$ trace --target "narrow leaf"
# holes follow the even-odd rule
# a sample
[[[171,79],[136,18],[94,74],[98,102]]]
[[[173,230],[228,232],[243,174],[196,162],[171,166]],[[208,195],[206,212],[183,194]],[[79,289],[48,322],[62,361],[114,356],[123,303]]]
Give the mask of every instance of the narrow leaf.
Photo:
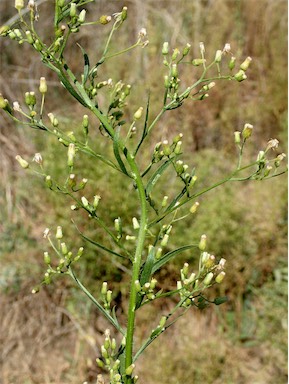
[[[86,82],[87,81],[90,69],[89,57],[88,56],[86,52],[81,45],[77,43],[77,44],[81,50],[83,55],[84,61],[83,79],[82,84],[84,85]]]
[[[143,285],[148,282],[152,274],[152,269],[154,264],[155,258],[155,247],[152,247],[148,255],[148,257],[144,265],[140,278],[140,284]]]
[[[161,176],[171,163],[171,160],[169,159],[170,160],[166,160],[154,173],[149,180],[146,187],[146,194],[149,195],[157,182]]]
[[[186,245],[169,252],[164,255],[161,259],[157,260],[154,264],[151,272],[152,274],[154,273],[174,257],[179,254],[187,250],[194,248],[198,248],[198,244],[193,244],[189,245]]]
[[[79,230],[75,223],[74,224],[77,230],[83,239],[107,252],[115,256],[125,259],[127,259],[128,258],[110,249],[86,236]]]
[[[129,175],[121,158],[119,151],[119,141],[120,127],[118,127],[115,132],[115,134],[113,140],[113,149],[115,157],[123,173],[129,176]]]

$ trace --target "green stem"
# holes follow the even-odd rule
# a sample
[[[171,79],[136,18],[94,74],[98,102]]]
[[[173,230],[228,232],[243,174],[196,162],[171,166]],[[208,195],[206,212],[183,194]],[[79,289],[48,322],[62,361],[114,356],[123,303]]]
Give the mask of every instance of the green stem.
[[[132,276],[130,289],[130,293],[128,313],[128,319],[126,339],[125,368],[129,367],[132,363],[133,359],[133,341],[134,335],[135,315],[137,294],[137,290],[135,285],[135,281],[139,279],[139,275],[140,271],[142,254],[144,246],[145,238],[147,230],[147,216],[146,197],[145,190],[139,170],[135,161],[134,157],[129,153],[127,157],[128,162],[132,172],[137,188],[139,196],[141,212],[140,225],[136,247],[136,250],[134,255],[133,264]],[[126,384],[131,384],[131,378],[127,376],[126,380]]]

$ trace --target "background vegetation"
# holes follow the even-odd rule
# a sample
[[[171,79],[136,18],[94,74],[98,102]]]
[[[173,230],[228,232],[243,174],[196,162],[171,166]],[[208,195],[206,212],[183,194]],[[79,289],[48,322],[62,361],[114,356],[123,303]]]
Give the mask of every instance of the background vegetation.
[[[175,326],[172,332],[162,336],[143,357],[139,368],[147,383],[171,383],[282,384],[287,382],[287,187],[285,177],[260,183],[234,184],[216,190],[207,195],[194,219],[180,226],[173,236],[174,246],[187,238],[197,239],[205,232],[215,255],[228,259],[228,273],[221,290],[231,298],[228,304],[200,312],[192,311]],[[182,47],[188,42],[192,44],[193,56],[198,56],[199,42],[203,40],[209,57],[229,41],[236,56],[253,58],[248,81],[241,84],[218,83],[207,100],[186,105],[166,116],[155,133],[157,140],[171,138],[179,132],[183,132],[187,164],[196,167],[199,181],[205,186],[219,179],[231,169],[232,159],[236,158],[233,133],[247,122],[254,124],[250,155],[254,156],[265,146],[268,139],[276,138],[282,142],[280,152],[286,152],[287,132],[287,2],[283,0],[226,0],[128,1],[98,0],[88,7],[91,21],[103,14],[112,14],[127,4],[130,18],[114,42],[115,46],[126,46],[128,41],[134,42],[140,28],[147,27],[150,43],[146,49],[132,53],[107,65],[107,77],[123,80],[133,85],[133,106],[127,113],[131,114],[141,105],[145,105],[148,88],[151,92],[153,108],[157,111],[161,103],[163,76],[161,49],[163,41],[169,41],[172,47]],[[106,323],[68,280],[61,280],[32,297],[31,288],[41,279],[43,252],[47,246],[41,235],[44,228],[60,225],[78,242],[68,202],[48,192],[39,180],[27,176],[14,162],[15,155],[20,154],[32,159],[35,152],[41,152],[52,173],[61,179],[66,159],[66,149],[62,154],[55,150],[57,144],[52,138],[14,125],[1,113],[0,118],[0,305],[0,344],[2,348],[0,364],[3,384],[26,384],[95,382],[97,373],[95,360]],[[21,47],[7,39],[0,39],[0,92],[11,100],[19,100],[25,91],[37,89],[39,76],[46,76],[51,90],[46,110],[62,118],[69,129],[76,132],[81,129],[75,122],[81,120],[82,113],[70,98],[65,98],[56,78],[43,67],[28,45]],[[123,197],[129,194],[123,182],[92,163],[88,165],[80,158],[79,165],[83,175],[97,185],[98,193],[103,196],[101,207],[114,220],[120,207],[129,219],[134,214],[134,203]],[[121,308],[126,308],[127,282],[125,267],[116,263],[108,265],[106,257],[87,245],[88,255],[81,265],[83,277],[95,293],[105,278],[114,283],[114,299]],[[96,58],[109,26],[86,28],[76,39]],[[40,33],[50,39],[52,2],[43,1],[40,7]],[[184,258],[180,258],[157,277],[166,286],[174,285]],[[2,0],[0,4],[0,26],[15,15],[14,1]],[[139,325],[139,338],[154,320],[155,310],[143,312]],[[75,70],[83,58],[74,42],[69,53]],[[77,223],[90,237],[95,236],[97,229],[84,218]],[[196,76],[192,69],[184,67],[184,80]],[[103,146],[96,126],[95,133],[96,146]],[[195,254],[187,254],[185,258],[193,265]],[[164,310],[162,302],[157,309]]]

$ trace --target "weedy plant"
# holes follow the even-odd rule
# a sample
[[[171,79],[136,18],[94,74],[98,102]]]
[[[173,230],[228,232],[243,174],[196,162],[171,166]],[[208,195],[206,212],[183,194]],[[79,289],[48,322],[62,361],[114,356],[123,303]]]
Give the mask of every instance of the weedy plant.
[[[118,335],[114,337],[108,329],[104,331],[104,341],[96,362],[101,369],[108,371],[110,384],[131,384],[137,381],[135,366],[138,359],[151,343],[170,327],[175,321],[192,307],[203,308],[210,304],[219,305],[226,301],[226,297],[217,297],[213,300],[208,299],[207,290],[214,285],[222,283],[225,276],[225,258],[218,259],[209,252],[205,233],[201,238],[170,251],[165,251],[176,224],[190,215],[194,215],[198,208],[198,197],[225,183],[268,179],[286,172],[281,166],[286,154],[273,155],[278,145],[277,139],[270,139],[266,147],[258,153],[256,159],[247,164],[243,164],[243,154],[245,147],[253,132],[253,125],[246,123],[241,131],[236,131],[231,139],[235,141],[238,154],[234,171],[223,179],[205,188],[198,188],[197,172],[182,161],[182,148],[183,136],[181,132],[170,141],[166,140],[155,143],[148,164],[143,164],[142,155],[145,143],[151,141],[152,133],[164,115],[188,102],[197,100],[205,102],[217,81],[224,80],[238,83],[247,79],[247,71],[251,63],[251,57],[239,62],[233,55],[229,43],[216,52],[211,60],[207,56],[204,43],[200,43],[199,58],[190,58],[190,43],[181,49],[171,50],[168,41],[163,44],[161,53],[165,70],[163,100],[159,113],[153,116],[150,110],[150,98],[134,112],[130,122],[126,117],[132,87],[121,80],[113,82],[103,70],[104,63],[133,49],[145,48],[148,43],[146,30],[142,27],[134,44],[116,52],[111,51],[111,41],[127,18],[127,7],[112,15],[102,15],[95,21],[86,21],[86,11],[82,6],[94,0],[55,0],[54,39],[48,44],[41,39],[37,31],[38,12],[36,2],[30,0],[26,9],[23,0],[15,0],[15,7],[19,13],[17,21],[1,28],[1,35],[22,44],[28,44],[38,52],[44,65],[56,74],[66,91],[82,106],[84,113],[78,124],[82,126],[82,135],[78,136],[62,127],[61,120],[51,112],[45,111],[45,101],[49,92],[45,77],[40,77],[39,92],[27,91],[22,102],[10,102],[4,96],[0,95],[0,107],[18,124],[43,131],[55,137],[61,146],[67,147],[66,167],[68,176],[62,183],[47,172],[41,154],[36,153],[32,161],[27,161],[19,155],[15,157],[21,167],[41,177],[50,191],[68,196],[73,211],[82,210],[104,230],[112,247],[108,247],[95,238],[91,239],[78,230],[83,240],[90,242],[106,253],[130,266],[130,278],[129,302],[125,324],[119,322],[116,308],[112,306],[112,293],[109,282],[104,281],[98,296],[94,297],[78,278],[75,267],[85,251],[83,246],[76,251],[65,242],[61,226],[56,227],[54,234],[47,228],[44,234],[52,249],[44,252],[45,271],[43,280],[32,292],[37,292],[42,285],[49,284],[57,277],[65,275],[71,278],[113,327]],[[84,192],[88,180],[74,173],[78,152],[85,154],[88,162],[94,161],[96,168],[101,162],[113,175],[119,172],[134,191],[129,198],[138,200],[138,208],[131,220],[131,228],[128,232],[122,225],[122,217],[116,217],[113,223],[98,214],[102,196],[86,196]],[[88,25],[112,25],[98,62],[92,62],[84,48],[79,46],[84,62],[81,76],[76,76],[65,57],[68,40]],[[187,262],[180,271],[180,278],[173,290],[164,291],[155,276],[158,271],[182,252],[195,249],[199,251],[199,263],[197,271],[193,271]],[[167,313],[159,315],[159,321],[138,346],[135,342],[135,331],[136,315],[141,307],[154,304],[156,300],[172,297],[171,310]],[[106,154],[97,152],[90,132],[96,129],[91,123],[89,113],[99,120],[99,140],[105,140],[112,150]],[[181,189],[173,196],[165,195],[160,198],[159,190],[166,185],[166,173],[172,169]],[[198,81],[186,86],[182,85],[181,76],[183,64],[202,68]],[[104,378],[99,374],[97,383],[104,383]],[[184,214],[180,208],[186,205],[188,211]]]

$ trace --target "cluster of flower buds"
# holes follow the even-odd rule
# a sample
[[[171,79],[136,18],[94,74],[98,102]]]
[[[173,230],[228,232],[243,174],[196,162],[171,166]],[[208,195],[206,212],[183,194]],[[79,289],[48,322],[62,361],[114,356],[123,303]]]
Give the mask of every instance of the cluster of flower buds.
[[[92,203],[89,202],[85,196],[82,196],[80,201],[81,205],[79,205],[85,209],[85,210],[89,212],[90,215],[95,215],[96,210],[99,204],[99,202],[101,198],[99,195],[95,195]],[[87,179],[82,179],[85,180],[87,183]],[[78,205],[77,207],[79,207]]]
[[[194,173],[194,169],[191,173],[191,174],[187,172],[188,168],[188,165],[186,164],[181,160],[177,160],[175,163],[175,169],[177,174],[185,184],[188,187],[193,187],[197,179],[197,177]]]
[[[44,253],[44,262],[47,266],[47,269],[44,275],[44,279],[42,284],[50,284],[53,276],[65,273],[67,273],[69,266],[73,263],[79,260],[83,253],[84,249],[83,247],[80,247],[76,253],[74,253],[68,249],[66,243],[62,241],[63,237],[62,227],[58,226],[56,231],[55,238],[57,243],[58,244],[54,245],[50,235],[50,230],[47,228],[44,230],[43,237],[48,239],[53,248],[56,252],[59,258],[58,262],[56,266],[52,266],[50,253],[46,251]],[[32,292],[35,293],[39,290],[35,288]]]
[[[81,25],[85,22],[86,14],[86,10],[84,9],[82,9],[79,13],[77,9],[77,4],[73,2],[70,3],[69,15],[70,19],[68,23],[68,25],[70,29],[71,32],[74,33],[78,32]]]
[[[183,301],[182,306],[187,307],[194,305],[201,307],[204,303],[195,302],[195,297],[199,297],[200,292],[212,285],[216,283],[221,283],[225,276],[224,268],[226,261],[224,258],[221,258],[219,262],[216,262],[215,256],[210,254],[205,251],[206,245],[206,235],[202,235],[199,242],[199,248],[201,252],[199,263],[199,269],[198,273],[189,273],[189,264],[186,262],[180,272],[181,279],[177,283],[177,288],[179,292],[182,303]]]
[[[103,282],[101,290],[101,294],[102,300],[104,304],[104,308],[109,311],[111,306],[112,296],[112,291],[110,290],[108,290],[108,286],[107,282]]]
[[[122,384],[122,379],[120,373],[119,374],[120,368],[120,360],[116,359],[117,350],[117,346],[115,338],[111,338],[109,329],[106,329],[104,335],[105,337],[104,342],[100,349],[101,357],[97,358],[96,362],[99,367],[108,371],[110,376],[110,384]]]
[[[179,98],[178,92],[180,80],[178,76],[178,65],[183,59],[183,58],[187,56],[190,50],[191,46],[190,44],[186,44],[182,51],[182,52],[177,48],[174,49],[169,59],[168,55],[169,55],[170,51],[168,42],[164,42],[162,48],[162,54],[164,58],[163,62],[166,67],[168,67],[169,71],[168,75],[165,76],[164,80],[164,84],[167,91],[167,96],[173,100],[178,100]]]
[[[273,169],[273,167],[270,163],[274,163],[275,168],[275,172],[280,166],[282,161],[286,158],[286,154],[282,153],[278,154],[275,158],[271,160],[267,158],[268,151],[272,150],[275,151],[278,147],[280,142],[276,139],[270,139],[267,144],[265,150],[262,150],[258,153],[256,161],[258,165],[258,170],[257,170],[255,178],[260,179],[266,178],[266,177],[270,176],[271,173]]]
[[[163,157],[167,157],[169,158],[175,155],[180,155],[182,152],[182,142],[181,140],[184,134],[180,133],[174,137],[172,142],[170,143],[169,144],[168,140],[163,140],[162,142],[158,142],[155,146],[153,154],[152,162],[155,163],[163,159]]]
[[[156,298],[155,293],[156,286],[157,284],[157,280],[154,278],[152,278],[150,282],[146,282],[142,287],[139,280],[136,280],[135,283],[136,289],[139,294],[146,297],[146,299],[150,301],[155,299]]]

